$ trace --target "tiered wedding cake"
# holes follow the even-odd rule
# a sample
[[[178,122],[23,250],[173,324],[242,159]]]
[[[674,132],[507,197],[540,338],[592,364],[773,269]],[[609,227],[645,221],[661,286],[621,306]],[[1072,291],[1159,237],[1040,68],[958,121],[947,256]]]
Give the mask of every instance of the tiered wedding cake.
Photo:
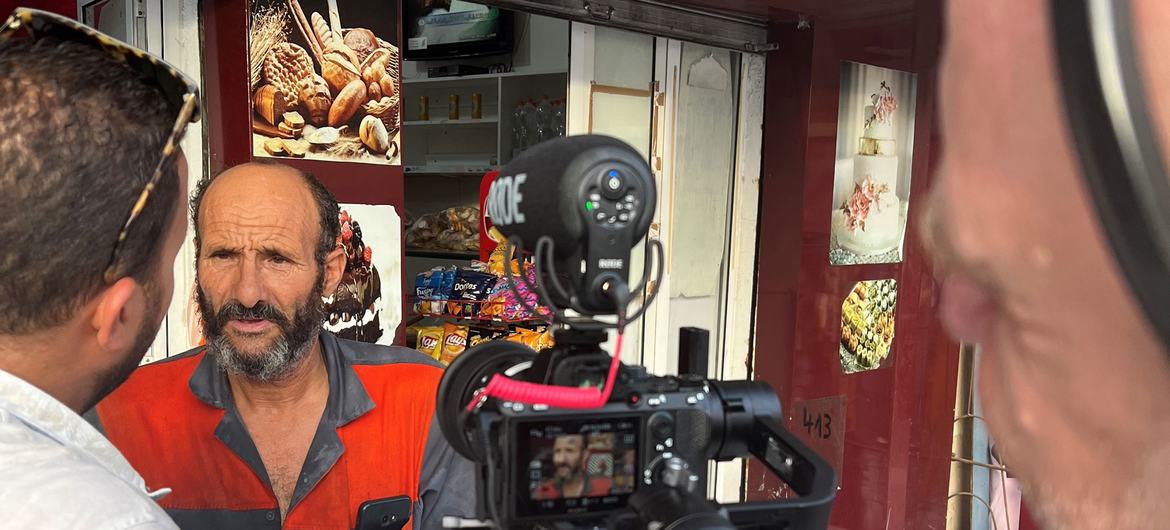
[[[901,238],[900,201],[895,193],[898,177],[898,160],[892,124],[897,102],[887,84],[883,80],[877,93],[871,96],[872,104],[864,108],[864,132],[860,140],[859,152],[854,156],[853,175],[854,190],[850,196],[833,214],[833,228],[839,246],[855,254],[868,256],[887,252],[897,247]]]

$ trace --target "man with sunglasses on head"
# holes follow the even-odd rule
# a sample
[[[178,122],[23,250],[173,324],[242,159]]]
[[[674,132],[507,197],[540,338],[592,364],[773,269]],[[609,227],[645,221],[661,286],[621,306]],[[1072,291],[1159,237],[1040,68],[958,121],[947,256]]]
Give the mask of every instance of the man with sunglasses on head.
[[[102,529],[172,529],[177,527],[155,501],[167,490],[149,491],[142,478],[111,443],[80,416],[125,380],[141,360],[158,331],[173,291],[172,266],[186,233],[185,212],[186,161],[174,145],[194,111],[194,92],[182,94],[167,89],[190,84],[167,65],[61,17],[20,9],[0,29],[0,507],[0,526],[7,528]]]

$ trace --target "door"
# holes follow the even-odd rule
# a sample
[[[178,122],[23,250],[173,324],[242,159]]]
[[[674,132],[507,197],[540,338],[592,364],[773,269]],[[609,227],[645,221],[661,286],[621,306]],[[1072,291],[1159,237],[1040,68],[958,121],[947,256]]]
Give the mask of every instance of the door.
[[[202,85],[201,38],[197,3],[184,0],[77,0],[79,21],[158,56],[182,71]],[[192,302],[194,279],[194,250],[192,242],[193,229],[188,228],[188,236],[174,264],[175,279],[173,296],[165,319],[150,349],[143,358],[143,364],[181,353],[197,344],[199,336],[197,317]],[[188,171],[188,188],[185,193],[190,194],[204,174],[205,149],[203,145],[202,122],[190,124],[180,145],[185,155]]]
[[[622,359],[644,365],[654,374],[677,373],[679,366],[679,329],[696,326],[710,331],[706,377],[746,379],[750,348],[762,114],[763,60],[760,56],[601,26],[572,23],[569,133],[605,134],[625,140],[645,155],[658,184],[658,206],[647,237],[663,243],[665,268],[660,283],[651,283],[642,295],[658,294],[645,316],[627,327]],[[712,490],[723,500],[739,500],[742,463],[732,463],[710,472]],[[643,241],[632,250],[631,283],[640,278],[643,266],[652,259]]]

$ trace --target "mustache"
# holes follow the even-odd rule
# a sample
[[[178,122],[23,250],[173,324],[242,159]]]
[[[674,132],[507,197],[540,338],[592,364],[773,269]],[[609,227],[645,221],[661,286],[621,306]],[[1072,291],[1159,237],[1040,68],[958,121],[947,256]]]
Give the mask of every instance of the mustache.
[[[290,322],[290,318],[272,304],[260,301],[248,308],[236,300],[230,300],[224,304],[216,314],[216,319],[221,325],[231,320],[267,320],[284,327]]]

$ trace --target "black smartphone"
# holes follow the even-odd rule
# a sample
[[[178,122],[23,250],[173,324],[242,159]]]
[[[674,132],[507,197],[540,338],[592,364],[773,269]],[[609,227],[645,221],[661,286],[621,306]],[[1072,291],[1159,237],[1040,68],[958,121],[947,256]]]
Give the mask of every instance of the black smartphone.
[[[401,530],[409,520],[412,512],[412,502],[410,496],[400,496],[384,499],[370,500],[361,504],[358,510],[355,530]]]

